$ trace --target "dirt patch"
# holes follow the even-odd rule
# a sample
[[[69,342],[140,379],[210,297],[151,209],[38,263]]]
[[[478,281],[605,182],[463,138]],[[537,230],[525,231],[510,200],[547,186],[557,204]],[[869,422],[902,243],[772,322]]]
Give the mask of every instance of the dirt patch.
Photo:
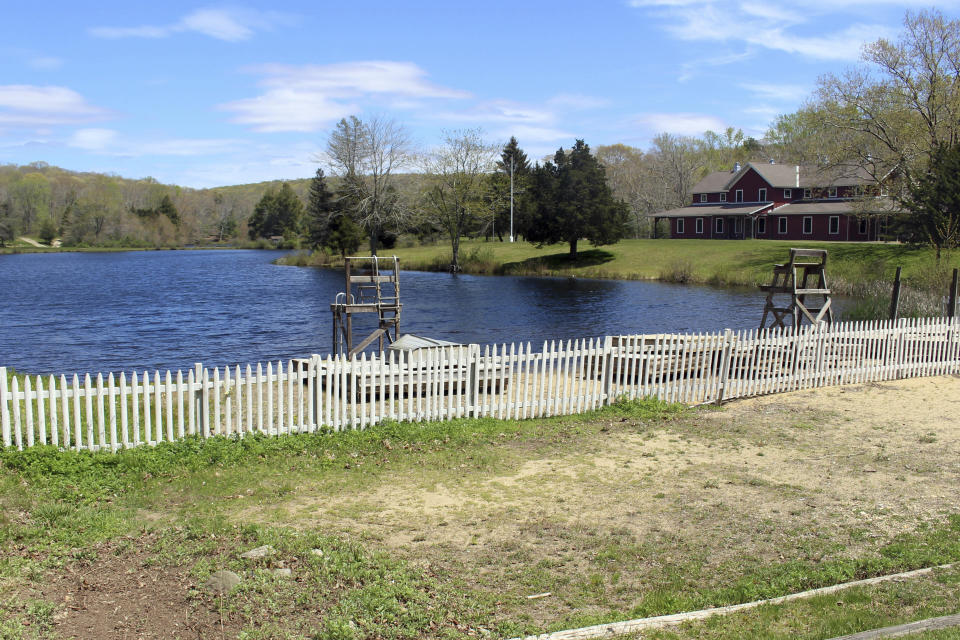
[[[215,599],[202,593],[186,568],[166,566],[158,562],[150,547],[154,542],[153,536],[148,535],[142,538],[117,540],[88,551],[84,554],[95,559],[73,561],[49,575],[39,593],[32,595],[55,604],[54,627],[58,637],[88,639],[160,639],[236,637],[240,627],[221,617],[215,609]]]
[[[606,605],[625,607],[669,572],[708,572],[713,568],[745,562],[815,561],[856,554],[953,511],[960,500],[960,380],[950,376],[797,392],[735,402],[719,410],[704,409],[669,424],[611,421],[603,433],[576,439],[568,446],[523,446],[522,457],[509,442],[496,445],[503,456],[516,462],[506,473],[471,469],[440,475],[429,469],[388,472],[358,493],[307,487],[267,512],[246,509],[238,519],[264,519],[300,527],[322,526],[363,538],[433,569],[466,575],[497,588],[555,592],[555,597],[523,605],[523,614],[544,622],[573,613],[564,600],[583,602],[582,592],[593,590],[599,612]]]

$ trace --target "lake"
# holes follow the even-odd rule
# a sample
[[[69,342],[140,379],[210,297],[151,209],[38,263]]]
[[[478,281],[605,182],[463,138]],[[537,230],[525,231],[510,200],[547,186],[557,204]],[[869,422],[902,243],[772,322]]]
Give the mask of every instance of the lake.
[[[270,263],[283,252],[267,251],[220,250],[0,255],[0,365],[35,374],[188,369],[196,362],[219,366],[282,360],[330,351],[332,324],[329,304],[343,287],[342,271],[278,266]],[[757,327],[764,300],[759,290],[731,290],[640,281],[617,281],[564,278],[500,277],[401,272],[401,294],[404,307],[400,331],[465,343],[498,343],[522,341],[540,345],[545,340],[595,337],[611,334],[708,331]]]

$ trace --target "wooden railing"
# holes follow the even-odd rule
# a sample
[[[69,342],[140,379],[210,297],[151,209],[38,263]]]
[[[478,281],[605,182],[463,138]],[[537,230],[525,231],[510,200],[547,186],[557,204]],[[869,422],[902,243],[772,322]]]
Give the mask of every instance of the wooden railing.
[[[530,418],[588,412],[621,398],[656,397],[671,402],[699,404],[815,387],[954,373],[960,370],[960,324],[950,318],[930,318],[834,324],[827,326],[698,334],[635,335],[546,343],[537,351],[528,344],[447,347],[352,359],[331,357],[208,370],[199,363],[189,372],[77,375],[11,377],[0,366],[0,423],[3,446],[21,448],[44,444],[80,450],[111,450],[176,440],[189,436],[243,436],[254,433],[279,434],[364,428],[384,420],[447,420],[460,417]]]

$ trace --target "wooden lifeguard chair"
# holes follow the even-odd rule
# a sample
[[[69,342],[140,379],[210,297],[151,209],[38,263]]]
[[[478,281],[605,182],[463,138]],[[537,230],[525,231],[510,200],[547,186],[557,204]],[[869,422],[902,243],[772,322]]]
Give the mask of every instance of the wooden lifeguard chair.
[[[793,328],[797,328],[805,322],[812,325],[833,322],[833,312],[831,306],[831,294],[826,278],[827,250],[820,250],[791,248],[789,263],[775,265],[773,279],[771,285],[760,285],[760,289],[767,292],[766,301],[760,327],[787,327],[787,317],[791,315]],[[777,302],[776,297],[790,296],[789,302]],[[772,317],[770,324],[766,324],[768,317]]]
[[[352,357],[367,347],[375,340],[379,340],[379,352],[384,352],[384,338],[392,344],[398,337],[401,309],[399,279],[399,261],[397,257],[381,258],[377,256],[345,258],[345,291],[338,293],[331,307],[333,318],[333,354],[338,355],[345,353]],[[355,345],[353,337],[353,315],[359,313],[377,313],[377,328]]]

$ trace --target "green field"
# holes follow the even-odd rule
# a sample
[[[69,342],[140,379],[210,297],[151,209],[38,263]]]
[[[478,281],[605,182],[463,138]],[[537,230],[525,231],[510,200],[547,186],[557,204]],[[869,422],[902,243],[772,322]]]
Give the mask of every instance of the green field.
[[[773,264],[786,261],[790,247],[825,248],[829,252],[828,272],[832,287],[840,293],[856,292],[861,282],[891,280],[897,266],[903,266],[903,278],[915,285],[940,285],[953,267],[960,266],[960,255],[946,255],[938,266],[930,249],[899,244],[768,241],[690,240],[657,239],[653,240],[623,240],[616,244],[595,248],[585,243],[576,261],[570,261],[565,244],[540,248],[525,242],[509,243],[464,240],[460,258],[465,271],[476,273],[550,275],[623,279],[649,279],[730,286],[751,286],[769,281]],[[386,253],[395,253],[401,258],[404,268],[419,270],[444,270],[449,262],[449,245],[441,244],[397,249]]]

